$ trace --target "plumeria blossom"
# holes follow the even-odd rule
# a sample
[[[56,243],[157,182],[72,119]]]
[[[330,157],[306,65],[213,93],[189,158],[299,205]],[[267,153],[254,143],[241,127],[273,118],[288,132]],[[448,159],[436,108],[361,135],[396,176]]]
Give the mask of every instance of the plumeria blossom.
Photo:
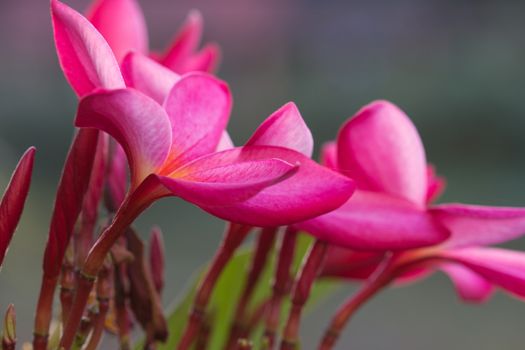
[[[226,85],[215,78],[199,73],[190,73],[180,78],[172,88],[162,106],[153,99],[134,89],[123,89],[93,93],[83,99],[79,106],[76,122],[77,126],[98,128],[111,134],[123,147],[128,157],[131,171],[131,192],[136,191],[142,183],[150,186],[147,191],[151,200],[169,195],[176,195],[195,204],[221,218],[236,222],[259,226],[277,226],[328,211],[343,203],[352,192],[352,181],[321,167],[297,151],[268,145],[266,128],[280,118],[271,117],[242,148],[234,148],[217,152],[230,112],[231,98]],[[305,198],[309,198],[309,206],[304,206]]]
[[[460,204],[431,205],[428,201],[441,191],[444,184],[427,164],[423,145],[415,127],[406,115],[397,107],[387,101],[378,101],[365,106],[341,128],[336,143],[325,147],[323,158],[325,164],[355,179],[357,187],[356,193],[345,205],[329,214],[301,223],[299,227],[332,243],[356,250],[371,251],[399,250],[439,244],[444,247],[460,247],[501,243],[518,237],[525,232],[525,208],[488,207]]]
[[[224,219],[257,226],[276,226],[302,220],[330,211],[342,204],[353,192],[353,182],[347,178],[318,165],[307,157],[296,151],[272,145],[272,137],[283,134],[292,139],[296,136],[295,130],[282,120],[295,120],[298,129],[304,128],[302,119],[293,105],[289,105],[269,118],[244,147],[216,152],[218,148],[232,146],[224,135],[231,108],[231,94],[225,83],[205,73],[189,73],[179,77],[145,56],[133,53],[123,60],[122,74],[110,47],[100,34],[84,17],[60,2],[53,0],[57,46],[63,69],[70,83],[81,94],[97,86],[105,89],[87,95],[80,102],[76,120],[76,126],[103,130],[114,137],[122,146],[129,160],[131,176],[130,193],[141,193],[142,199],[134,202],[146,205],[157,198],[169,195],[179,196]],[[123,74],[125,78],[128,88],[121,88]],[[295,117],[283,119],[278,115]],[[137,69],[147,67],[149,71]],[[277,183],[266,191],[262,190]]]
[[[395,243],[391,248],[396,250],[392,264],[398,266],[400,281],[407,281],[423,276],[436,269],[440,269],[449,275],[456,286],[461,297],[467,300],[482,301],[489,295],[491,283],[518,295],[525,296],[525,254],[485,246],[505,242],[516,238],[525,232],[525,209],[457,204],[432,205],[431,201],[441,193],[444,187],[444,180],[436,176],[433,167],[427,165],[421,141],[412,123],[401,110],[387,102],[379,101],[366,106],[344,125],[339,134],[337,142],[326,145],[323,151],[323,163],[355,178],[358,189],[353,197],[340,209],[300,225],[313,233],[320,235],[337,232],[343,237],[348,234],[349,247],[360,250],[356,251],[333,247],[324,269],[324,274],[361,279],[367,279],[383,261],[385,242]],[[413,238],[409,233],[428,228],[427,237],[441,237],[431,232],[441,233],[445,240],[437,240],[433,246],[416,249],[399,249],[406,237]],[[374,227],[375,231],[364,229],[362,239],[352,242],[357,227]],[[366,208],[367,214],[356,217],[352,209],[359,211]],[[358,135],[369,135],[364,139],[358,139]]]
[[[195,71],[213,72],[220,58],[220,50],[217,44],[209,43],[199,49],[203,28],[203,22],[201,14],[196,9],[189,13],[185,22],[165,52],[161,53],[149,53],[148,34],[144,16],[137,0],[95,0],[86,16],[108,42],[119,62],[131,51],[150,56],[169,69],[180,74]]]
[[[361,291],[342,306],[334,317],[320,348],[330,350],[342,328],[357,308],[378,291],[393,281],[407,282],[426,276],[439,268],[450,276],[461,298],[470,301],[482,301],[490,297],[494,284],[520,297],[525,297],[525,254],[486,246],[506,242],[525,234],[525,208],[491,207],[462,204],[430,204],[444,188],[444,180],[436,176],[433,167],[427,165],[424,148],[415,127],[407,116],[397,107],[387,101],[376,101],[364,107],[340,129],[336,143],[325,145],[322,158],[325,165],[355,179],[357,187],[356,193],[345,205],[332,212],[297,225],[303,229],[340,247],[332,246],[321,275],[343,277],[366,280]]]
[[[31,146],[24,154],[21,158],[0,201],[0,267],[1,267],[9,246],[11,240],[18,224],[20,218],[22,214],[26,198],[28,194],[30,185],[34,160],[35,149]]]

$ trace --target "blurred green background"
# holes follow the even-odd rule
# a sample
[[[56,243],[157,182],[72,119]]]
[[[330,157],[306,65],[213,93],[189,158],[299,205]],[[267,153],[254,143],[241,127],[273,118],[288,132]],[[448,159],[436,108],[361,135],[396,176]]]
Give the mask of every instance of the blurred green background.
[[[395,102],[412,117],[422,135],[429,158],[448,179],[448,189],[442,200],[484,204],[525,205],[525,141],[525,90],[524,1],[403,0],[399,1],[300,1],[258,0],[194,1],[142,0],[142,5],[149,25],[152,46],[159,49],[166,44],[191,8],[201,9],[205,20],[205,38],[220,42],[225,57],[219,75],[230,83],[236,101],[229,128],[235,142],[241,144],[264,118],[287,101],[295,101],[312,130],[318,145],[334,137],[340,124],[363,105],[380,97]],[[17,305],[20,339],[30,339],[34,308],[39,287],[42,255],[56,183],[71,138],[76,99],[63,78],[55,57],[47,0],[0,0],[0,189],[4,187],[19,156],[31,144],[38,148],[34,180],[26,211],[0,275],[0,311],[12,301]],[[473,307],[459,302],[449,282],[440,274],[420,284],[383,293],[360,312],[344,335],[338,349],[522,349],[525,342],[525,304],[499,292],[487,305]],[[176,198],[157,203],[136,225],[145,233],[152,224],[159,224],[164,230],[168,254],[166,304],[180,291],[191,272],[211,256],[221,236],[224,224]],[[316,310],[315,317],[308,317],[303,332],[305,349],[312,349],[335,307],[355,287],[349,284]],[[89,1],[69,0],[69,5],[85,10]],[[509,245],[518,249],[525,249],[522,239]]]

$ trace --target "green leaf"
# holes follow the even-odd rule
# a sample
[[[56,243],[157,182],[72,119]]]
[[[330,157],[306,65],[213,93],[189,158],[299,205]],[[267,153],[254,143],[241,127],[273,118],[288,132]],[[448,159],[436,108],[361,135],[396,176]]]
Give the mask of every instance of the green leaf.
[[[228,337],[237,302],[243,288],[246,275],[251,259],[253,248],[242,248],[234,256],[223,271],[214,290],[208,310],[208,315],[211,315],[211,333],[208,346],[209,350],[219,350],[223,348]],[[190,308],[194,298],[197,284],[203,274],[202,269],[185,293],[178,301],[168,314],[168,323],[170,334],[167,343],[158,345],[159,350],[170,350],[175,348],[181,336],[187,321]],[[275,251],[273,251],[263,272],[254,293],[251,304],[252,308],[271,296],[271,283],[275,267]],[[324,297],[333,292],[338,283],[322,281],[315,284],[307,306],[308,311]],[[292,266],[294,273],[298,270],[305,255],[313,239],[306,235],[299,235],[297,244],[296,253]],[[254,332],[251,337],[254,342],[256,350],[259,346],[263,330],[262,323]],[[290,308],[290,301],[286,300],[283,304],[281,319],[283,324]],[[140,343],[135,349],[141,349]]]

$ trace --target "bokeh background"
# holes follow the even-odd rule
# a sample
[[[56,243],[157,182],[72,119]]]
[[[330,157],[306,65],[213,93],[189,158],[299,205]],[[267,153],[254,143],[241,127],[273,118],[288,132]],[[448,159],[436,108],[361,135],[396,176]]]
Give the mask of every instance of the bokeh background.
[[[422,135],[429,158],[448,179],[448,189],[442,200],[486,204],[525,205],[525,141],[525,45],[524,1],[403,0],[399,1],[332,1],[254,0],[198,1],[142,0],[153,48],[162,48],[171,38],[191,8],[201,9],[205,19],[205,38],[221,43],[225,56],[219,74],[230,83],[236,101],[229,129],[236,143],[241,144],[264,118],[287,101],[295,100],[319,144],[334,137],[340,124],[364,104],[379,98],[393,100],[412,117]],[[56,183],[71,138],[76,99],[63,78],[58,66],[52,41],[48,2],[41,0],[0,0],[0,188],[4,188],[20,154],[30,145],[37,145],[38,153],[33,185],[25,214],[0,275],[0,309],[4,310],[10,301],[17,305],[20,339],[30,339],[35,303],[39,286],[42,255]],[[525,342],[525,303],[499,293],[487,304],[475,307],[459,303],[446,277],[437,275],[419,284],[401,289],[389,289],[360,311],[344,335],[338,349],[348,349],[522,349]],[[176,199],[167,199],[155,205],[137,224],[144,233],[153,224],[158,224],[164,229],[169,259],[166,303],[180,291],[191,272],[211,256],[221,237],[223,223]],[[355,286],[347,285],[308,317],[303,332],[305,349],[312,349],[334,308]],[[87,9],[88,0],[68,0],[77,9]],[[509,245],[518,249],[525,249],[523,240]]]

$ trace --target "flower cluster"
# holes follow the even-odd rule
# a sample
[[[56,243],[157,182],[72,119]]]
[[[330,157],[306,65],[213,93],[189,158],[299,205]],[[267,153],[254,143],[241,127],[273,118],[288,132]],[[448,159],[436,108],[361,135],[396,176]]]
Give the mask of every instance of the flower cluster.
[[[311,159],[314,143],[311,133],[294,103],[287,103],[269,116],[243,146],[235,146],[226,131],[233,100],[228,85],[213,74],[221,55],[218,45],[211,43],[199,48],[203,22],[198,12],[192,12],[168,49],[164,53],[150,52],[144,18],[135,0],[97,0],[85,16],[57,0],[51,0],[51,13],[58,59],[67,80],[79,99],[75,120],[76,132],[59,181],[43,264],[42,283],[35,317],[33,349],[97,349],[105,329],[117,333],[121,349],[131,348],[131,324],[139,324],[145,333],[145,348],[153,348],[171,333],[180,333],[176,349],[207,348],[206,328],[210,318],[208,307],[219,277],[249,233],[260,228],[248,273],[236,309],[224,349],[251,349],[255,325],[265,325],[261,348],[274,349],[279,338],[281,350],[298,349],[301,316],[313,285],[322,278],[362,280],[362,289],[339,308],[318,347],[331,350],[346,323],[358,308],[390,283],[416,281],[439,269],[449,275],[461,297],[467,301],[484,302],[495,286],[525,298],[525,253],[486,247],[514,239],[525,233],[525,208],[489,207],[460,204],[431,204],[444,188],[444,181],[428,163],[418,131],[402,110],[387,101],[376,101],[362,108],[342,126],[335,141],[324,145],[320,164]],[[224,240],[196,289],[184,329],[170,329],[162,308],[161,295],[164,285],[164,245],[159,227],[151,230],[149,253],[132,224],[155,200],[174,195],[227,222]],[[29,149],[21,159],[0,205],[0,266],[21,214],[31,178],[34,149]],[[255,312],[249,306],[280,235],[270,296]],[[315,237],[296,277],[291,274],[298,237],[302,232]],[[10,331],[4,333],[3,349],[15,349],[14,312],[11,306],[5,319]],[[50,336],[55,292],[58,285],[61,310],[54,336]],[[286,299],[292,304],[283,329],[280,316]]]

